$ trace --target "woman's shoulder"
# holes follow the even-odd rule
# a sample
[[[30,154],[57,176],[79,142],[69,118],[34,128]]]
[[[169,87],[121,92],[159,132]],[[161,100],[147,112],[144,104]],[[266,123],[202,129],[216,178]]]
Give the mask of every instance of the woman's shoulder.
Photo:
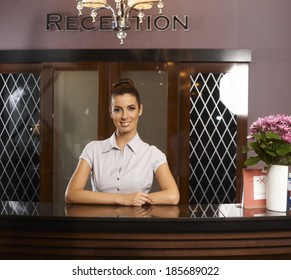
[[[154,145],[149,145],[150,148],[153,152],[157,154],[161,154],[165,155],[165,153],[160,149],[156,146]]]
[[[162,151],[156,146],[152,144],[148,143],[143,140],[138,136],[136,138],[135,146],[139,147],[138,148],[143,150],[143,149],[148,151],[155,152],[161,152],[162,154]]]
[[[85,149],[91,149],[95,150],[98,149],[102,149],[108,145],[109,141],[109,139],[106,139],[102,140],[94,140],[89,142],[85,145]]]
[[[155,145],[144,142],[144,147],[146,151],[154,155],[165,155],[165,153],[160,149],[156,146]]]
[[[89,141],[85,146],[97,146],[101,144],[101,142],[105,141],[103,140],[91,140],[93,141]]]

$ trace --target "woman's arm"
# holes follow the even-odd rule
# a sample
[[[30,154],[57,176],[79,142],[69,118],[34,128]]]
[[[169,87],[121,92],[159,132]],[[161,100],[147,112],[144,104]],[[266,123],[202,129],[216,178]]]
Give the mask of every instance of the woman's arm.
[[[167,163],[165,163],[158,167],[158,168],[156,172],[156,177],[161,190],[150,194],[152,200],[152,204],[164,204],[175,205],[179,203],[180,197],[179,191],[176,183],[171,172]]]
[[[147,203],[152,204],[152,201],[149,194],[146,194],[138,192],[129,194],[119,194],[105,193],[89,191],[84,189],[91,171],[89,164],[84,160],[80,159],[75,171],[72,176],[68,184],[65,195],[65,199],[66,203],[94,204],[122,205],[131,206],[141,206]]]

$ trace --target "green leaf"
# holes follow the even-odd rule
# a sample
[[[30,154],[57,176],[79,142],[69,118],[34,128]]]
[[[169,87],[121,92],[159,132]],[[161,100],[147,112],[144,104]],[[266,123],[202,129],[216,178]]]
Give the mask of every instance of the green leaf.
[[[261,159],[261,157],[259,156],[255,156],[257,157],[251,157],[247,159],[244,163],[246,166],[252,166],[257,164]]]
[[[285,156],[283,157],[278,160],[278,164],[283,165],[285,165],[290,166],[291,164],[291,155],[287,156]]]
[[[242,153],[246,153],[250,150],[248,146],[242,146]]]
[[[281,145],[277,150],[277,154],[281,156],[284,156],[288,154],[289,153],[291,153],[291,145],[289,144],[287,145]]]
[[[280,140],[281,138],[278,134],[271,132],[267,132],[266,134],[266,138],[269,139]]]
[[[267,132],[266,135],[267,140],[268,139],[275,140],[280,140],[281,138],[277,133],[271,132]]]
[[[271,156],[275,157],[279,154],[275,153],[277,152],[272,149],[273,148],[267,147],[265,147],[264,149],[268,155],[269,154]]]
[[[261,149],[260,144],[257,142],[250,142],[249,145],[250,149],[252,149],[256,151],[256,150]]]
[[[253,133],[253,137],[258,141],[264,139],[264,135],[260,133],[261,134],[256,134],[258,133],[254,134]]]

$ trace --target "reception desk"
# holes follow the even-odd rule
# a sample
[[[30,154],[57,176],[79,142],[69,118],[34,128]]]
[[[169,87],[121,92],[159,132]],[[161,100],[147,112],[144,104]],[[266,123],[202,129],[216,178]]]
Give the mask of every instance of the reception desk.
[[[7,259],[291,259],[291,217],[290,212],[282,213],[270,212],[265,209],[243,209],[240,204],[198,205],[129,207],[111,206],[51,204],[47,203],[31,203],[12,201],[1,201],[0,206],[0,259]]]

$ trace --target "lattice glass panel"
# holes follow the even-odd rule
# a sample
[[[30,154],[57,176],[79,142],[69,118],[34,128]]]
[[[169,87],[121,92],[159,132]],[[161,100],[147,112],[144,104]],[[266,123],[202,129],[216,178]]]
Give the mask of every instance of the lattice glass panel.
[[[220,81],[224,74],[220,73],[216,74],[210,73],[205,74],[199,73],[191,76],[191,87],[190,132],[190,177],[189,181],[190,185],[190,203],[213,203],[231,203],[235,202],[236,190],[235,186],[236,178],[236,145],[237,124],[236,115],[232,114],[228,108],[223,104],[220,98]]]
[[[199,204],[195,205],[189,205],[190,215],[191,218],[207,218],[220,217],[220,213],[219,210],[218,205],[212,204]]]
[[[30,202],[10,201],[0,201],[0,215],[4,216],[5,215],[11,215],[30,216],[39,216],[40,214],[40,206],[39,202]]]
[[[25,74],[20,73],[16,74],[0,74],[0,199],[13,201],[39,201],[39,126],[40,110],[39,106],[40,96],[40,75],[31,73]]]

